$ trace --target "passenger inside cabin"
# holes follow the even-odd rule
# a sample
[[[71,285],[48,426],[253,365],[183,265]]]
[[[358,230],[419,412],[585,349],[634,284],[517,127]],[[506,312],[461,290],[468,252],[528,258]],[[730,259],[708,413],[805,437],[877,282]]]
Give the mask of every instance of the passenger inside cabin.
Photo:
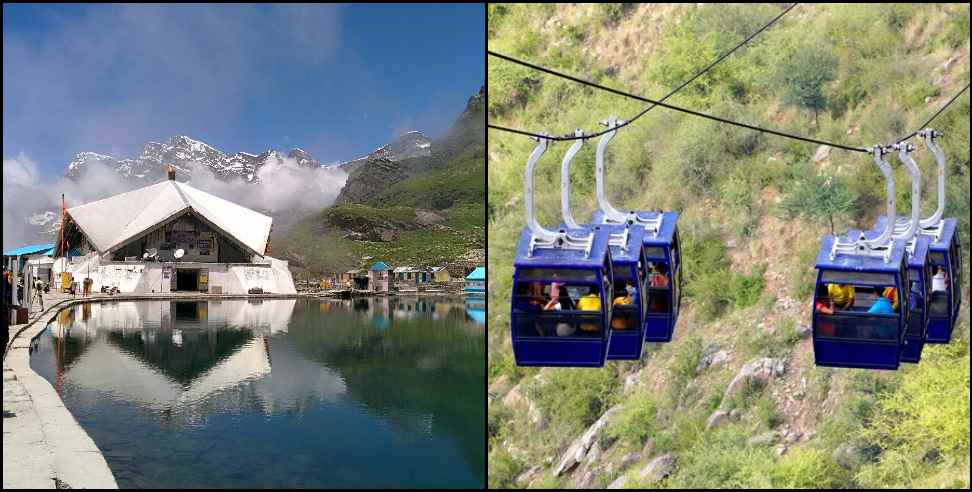
[[[944,267],[938,266],[935,274],[932,279],[932,292],[947,292],[948,277]]]
[[[599,295],[597,292],[589,292],[588,294],[583,296],[577,303],[576,310],[583,311],[599,312],[601,309],[601,303]],[[578,327],[581,331],[590,333],[599,332],[601,328],[599,323],[583,323]]]
[[[914,310],[922,310],[924,307],[924,301],[921,282],[916,280],[911,282],[909,298],[909,309]]]
[[[655,288],[668,288],[669,282],[667,275],[667,265],[660,263],[656,263],[652,265],[652,272],[650,276],[650,287]]]
[[[888,287],[883,290],[882,296],[892,302],[892,307],[894,311],[897,311],[899,302],[898,297],[897,288],[893,287]]]
[[[624,291],[620,296],[618,292],[615,293],[616,297],[614,298],[613,305],[615,306],[632,305],[633,303],[634,288],[630,282],[625,282],[624,287]]]
[[[532,282],[527,285],[526,297],[518,297],[517,302],[517,308],[522,311],[530,313],[537,313],[541,311],[544,305],[543,287],[541,283],[537,282]]]
[[[822,287],[818,291],[815,306],[816,313],[827,315],[835,315],[834,301],[829,297],[826,297],[826,291]],[[818,334],[824,336],[836,336],[836,326],[832,320],[817,318],[817,326]]]
[[[543,307],[543,311],[574,310],[574,303],[564,287],[565,284],[558,282],[551,282],[550,297]]]
[[[635,290],[631,282],[625,282],[624,287],[623,296],[616,291],[613,306],[623,308],[620,310],[615,310],[611,324],[613,329],[622,330],[626,330],[631,328],[632,321],[629,310],[625,313],[624,306],[632,306],[634,302]]]
[[[866,313],[870,314],[891,315],[896,314],[891,300],[883,295],[876,295],[874,303]],[[877,289],[874,290],[876,294],[881,291]]]
[[[836,308],[843,310],[850,310],[854,303],[855,293],[854,287],[852,285],[840,284],[827,284],[828,295],[832,300]]]

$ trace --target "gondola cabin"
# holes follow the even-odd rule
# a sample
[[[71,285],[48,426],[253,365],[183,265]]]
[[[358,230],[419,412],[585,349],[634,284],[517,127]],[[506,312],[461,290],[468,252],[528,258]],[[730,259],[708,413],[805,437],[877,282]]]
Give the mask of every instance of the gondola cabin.
[[[920,234],[931,239],[929,254],[932,272],[932,285],[929,306],[929,323],[926,343],[949,343],[956,322],[959,316],[962,296],[963,275],[961,249],[956,233],[957,219],[944,219],[937,227],[920,230]]]
[[[610,296],[612,307],[610,325],[612,333],[607,356],[608,360],[640,360],[644,344],[645,318],[647,305],[644,301],[648,281],[645,266],[647,262],[644,243],[644,227],[637,225],[623,225],[607,224],[600,227],[608,232],[613,276],[613,292]]]
[[[817,274],[813,314],[813,345],[816,366],[894,370],[898,368],[909,317],[909,288],[905,246],[902,241],[893,241],[882,256],[839,253],[833,255],[835,236],[825,236],[816,263]],[[860,231],[850,231],[848,238],[860,237]]]
[[[928,228],[920,228],[918,234],[929,239],[928,254],[931,271],[930,280],[930,295],[928,303],[928,323],[926,343],[944,344],[949,342],[955,324],[959,315],[962,297],[962,280],[961,247],[956,234],[957,221],[953,217],[940,221],[936,226]],[[886,225],[886,217],[880,217],[875,228],[879,230]]]
[[[644,241],[646,256],[647,299],[645,321],[645,342],[667,342],[671,341],[678,318],[682,296],[682,268],[679,236],[677,226],[678,212],[635,212],[636,224],[641,225],[645,228]],[[595,211],[592,217],[592,223],[599,224],[604,222],[604,211]]]
[[[513,294],[511,313],[512,343],[517,366],[587,367],[602,367],[606,359],[611,336],[612,305],[608,298],[613,291],[613,277],[608,232],[597,227],[586,249],[550,247],[537,247],[533,234],[528,227],[521,234],[514,263]]]
[[[909,296],[909,319],[906,331],[904,346],[901,355],[901,361],[909,363],[919,363],[927,335],[929,320],[927,316],[931,290],[931,266],[929,254],[930,239],[923,236],[916,236],[915,240],[907,245],[908,258],[907,263],[908,267],[910,291]]]

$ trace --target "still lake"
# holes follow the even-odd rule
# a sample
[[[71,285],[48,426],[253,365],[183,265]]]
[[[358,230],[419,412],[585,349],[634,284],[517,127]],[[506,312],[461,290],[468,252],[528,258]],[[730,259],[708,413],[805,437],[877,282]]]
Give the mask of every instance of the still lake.
[[[461,299],[391,297],[347,300],[311,299],[168,301],[125,301],[77,305],[60,312],[32,347],[31,366],[54,386],[70,411],[102,451],[121,488],[367,487],[372,488],[485,487],[485,341],[482,308]]]

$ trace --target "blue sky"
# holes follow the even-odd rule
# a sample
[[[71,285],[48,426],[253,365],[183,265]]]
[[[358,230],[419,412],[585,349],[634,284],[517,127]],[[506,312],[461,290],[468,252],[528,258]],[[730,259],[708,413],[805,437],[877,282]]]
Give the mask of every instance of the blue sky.
[[[228,152],[302,148],[324,162],[353,158],[373,150],[406,130],[420,130],[433,138],[443,133],[484,82],[485,18],[483,5],[3,5],[3,158],[25,155],[35,162],[43,175],[62,174],[72,154],[82,151],[109,153],[118,157],[134,157],[147,141],[164,141],[173,135],[186,134]]]

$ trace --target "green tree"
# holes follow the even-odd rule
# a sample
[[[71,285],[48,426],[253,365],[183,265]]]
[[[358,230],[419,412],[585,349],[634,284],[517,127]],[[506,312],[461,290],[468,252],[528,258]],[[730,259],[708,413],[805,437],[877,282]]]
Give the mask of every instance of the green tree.
[[[783,87],[783,102],[813,111],[815,126],[817,123],[818,113],[828,107],[829,102],[824,90],[825,84],[834,80],[838,61],[835,57],[823,48],[815,45],[805,45],[795,51],[779,65],[777,73],[777,83]]]
[[[790,192],[782,202],[781,207],[792,216],[802,216],[815,222],[825,220],[829,223],[831,234],[836,234],[835,225],[835,217],[846,214],[855,208],[858,196],[841,178],[830,176],[821,176],[815,174],[795,182]]]

